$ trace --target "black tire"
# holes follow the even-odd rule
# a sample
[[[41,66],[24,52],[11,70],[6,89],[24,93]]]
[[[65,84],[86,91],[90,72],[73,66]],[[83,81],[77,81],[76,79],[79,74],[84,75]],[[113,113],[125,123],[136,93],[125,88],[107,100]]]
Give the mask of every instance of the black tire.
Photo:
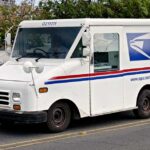
[[[63,131],[69,126],[71,119],[71,111],[69,105],[67,103],[59,102],[57,103],[56,103],[53,105],[52,106],[49,110],[48,113],[47,121],[47,125],[48,129],[52,132],[59,132]]]
[[[150,90],[148,89],[146,89],[142,91],[141,92],[139,96],[137,101],[137,105],[138,109],[134,110],[134,115],[135,113],[136,117],[143,119],[148,118],[150,117]]]

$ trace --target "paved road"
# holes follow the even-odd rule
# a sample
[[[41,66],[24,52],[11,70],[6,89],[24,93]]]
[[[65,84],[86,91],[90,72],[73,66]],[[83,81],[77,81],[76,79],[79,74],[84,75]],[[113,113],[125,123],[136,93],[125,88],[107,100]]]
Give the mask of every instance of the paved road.
[[[16,125],[8,127],[4,127],[0,126],[0,149],[4,149],[31,150],[29,149],[36,150],[84,150],[82,149],[89,150],[150,150],[150,119],[144,120],[139,120],[135,118],[131,112],[126,112],[122,113],[119,113],[111,115],[102,116],[94,118],[88,118],[73,122],[68,130],[64,132],[55,134],[49,133],[47,131],[44,127],[44,125]]]

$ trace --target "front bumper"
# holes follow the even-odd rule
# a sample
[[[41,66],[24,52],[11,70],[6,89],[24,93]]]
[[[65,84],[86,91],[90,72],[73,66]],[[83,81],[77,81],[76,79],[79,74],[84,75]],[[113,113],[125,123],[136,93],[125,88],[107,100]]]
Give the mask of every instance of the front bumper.
[[[0,122],[6,122],[4,121],[9,122],[7,121],[11,122],[24,123],[39,123],[46,122],[47,120],[47,115],[46,111],[30,112],[19,112],[15,111],[7,110],[0,109]]]

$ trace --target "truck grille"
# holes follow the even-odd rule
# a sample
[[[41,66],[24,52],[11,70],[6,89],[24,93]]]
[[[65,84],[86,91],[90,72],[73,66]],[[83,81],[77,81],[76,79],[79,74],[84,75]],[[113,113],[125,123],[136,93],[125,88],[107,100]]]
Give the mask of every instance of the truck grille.
[[[9,92],[1,91],[0,92],[0,105],[9,105]]]

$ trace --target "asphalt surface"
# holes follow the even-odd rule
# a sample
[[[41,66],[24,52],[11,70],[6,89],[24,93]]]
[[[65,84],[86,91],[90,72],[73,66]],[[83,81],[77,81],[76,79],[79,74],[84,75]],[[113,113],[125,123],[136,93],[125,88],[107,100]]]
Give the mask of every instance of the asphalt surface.
[[[97,117],[91,118],[87,118],[76,121],[73,122],[67,130],[61,133],[49,133],[43,124],[35,125],[23,125],[19,124],[13,125],[9,125],[8,127],[4,127],[0,125],[0,149],[3,150],[13,149],[22,150],[53,150],[150,150],[150,119],[142,120],[136,119],[132,113],[133,112],[122,112],[124,113],[119,113]]]

